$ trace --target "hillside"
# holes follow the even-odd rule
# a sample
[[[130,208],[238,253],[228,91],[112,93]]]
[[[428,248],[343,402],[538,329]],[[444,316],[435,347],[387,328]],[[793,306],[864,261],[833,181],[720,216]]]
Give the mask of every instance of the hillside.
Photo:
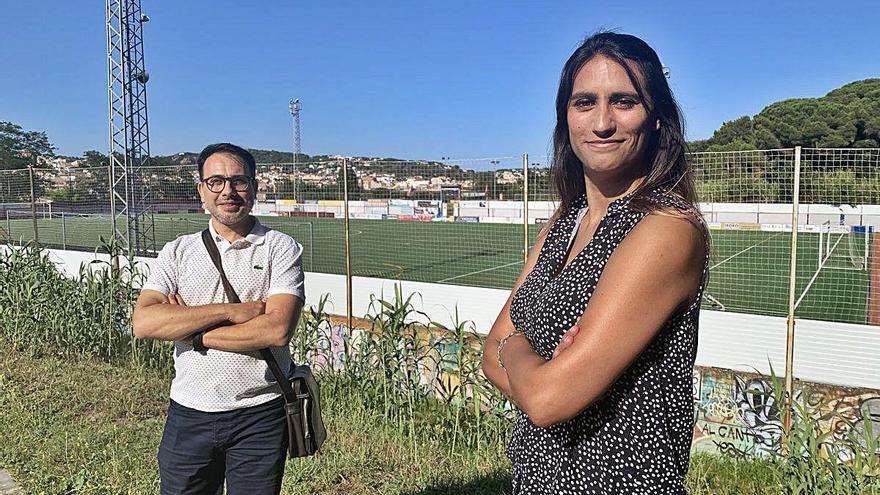
[[[831,91],[823,97],[791,99],[776,102],[766,107],[754,117],[744,116],[732,121],[725,122],[709,139],[691,142],[690,151],[724,151],[785,148],[797,146],[835,148],[880,148],[880,78],[856,81]]]

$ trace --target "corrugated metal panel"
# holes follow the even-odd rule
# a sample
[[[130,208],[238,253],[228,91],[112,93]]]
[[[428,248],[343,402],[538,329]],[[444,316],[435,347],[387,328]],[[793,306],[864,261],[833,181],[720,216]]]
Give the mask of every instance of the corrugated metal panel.
[[[801,379],[815,382],[858,387],[864,387],[880,389],[880,327],[875,326],[797,319],[795,329],[795,353],[794,374]]]
[[[853,387],[880,388],[880,327],[873,326],[798,319],[795,326],[794,374],[797,378],[806,381]],[[785,368],[785,352],[787,327],[785,318],[709,311],[701,311],[700,337],[696,365],[725,368],[739,371],[769,373],[771,363],[776,374],[783,375]]]
[[[698,349],[696,363],[701,366],[725,368],[740,371],[770,374],[770,363],[777,374],[782,374],[785,368],[786,318],[713,311],[701,311]]]

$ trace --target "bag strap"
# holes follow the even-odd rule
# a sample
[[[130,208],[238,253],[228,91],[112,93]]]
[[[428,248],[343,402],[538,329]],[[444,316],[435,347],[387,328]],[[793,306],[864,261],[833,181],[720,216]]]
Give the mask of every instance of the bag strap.
[[[223,268],[220,254],[209,229],[204,229],[201,236],[204,244],[215,266],[219,272],[222,284],[228,299],[232,303],[240,303],[241,301],[228,279]],[[274,356],[271,352],[269,348],[259,349],[261,356],[266,362],[268,366],[282,390],[285,402],[292,403],[296,402],[296,397],[285,374],[283,374]]]

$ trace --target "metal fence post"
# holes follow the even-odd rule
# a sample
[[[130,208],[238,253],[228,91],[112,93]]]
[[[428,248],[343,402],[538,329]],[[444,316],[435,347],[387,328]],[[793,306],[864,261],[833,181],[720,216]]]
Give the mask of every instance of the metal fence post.
[[[113,161],[113,154],[112,129],[111,131],[111,153],[108,155],[109,161],[107,169],[109,201],[110,209],[111,235],[108,241],[112,246],[110,254],[111,258],[111,269],[115,271],[119,269],[119,262],[118,257],[119,253],[118,244],[120,240],[117,235],[117,225],[114,186]],[[130,250],[125,253],[129,254]]]
[[[350,336],[353,332],[353,308],[352,281],[351,262],[350,239],[349,214],[348,179],[348,159],[343,159],[343,178],[344,208],[344,233],[345,255],[346,283],[346,296],[347,318],[347,323]]]
[[[29,174],[30,196],[31,208],[33,227],[33,238],[36,243],[39,243],[39,235],[37,218],[36,214],[34,176],[34,170],[32,165],[28,165]]]
[[[61,213],[61,231],[62,249],[66,250],[67,249],[66,244],[66,230],[65,213],[63,210]]]
[[[801,147],[797,146],[794,151],[794,167],[792,209],[792,228],[791,245],[788,312],[787,325],[786,348],[785,380],[784,387],[785,393],[783,423],[783,448],[785,448],[787,438],[790,431],[792,418],[791,417],[793,393],[793,364],[795,328],[795,306],[798,226],[799,220],[799,195],[801,160]]]
[[[529,252],[529,216],[528,212],[529,190],[529,179],[528,154],[523,154],[522,159],[524,176],[523,197],[523,210],[524,242],[524,247],[523,254],[525,263],[527,260]]]
[[[313,222],[308,222],[309,239],[308,262],[309,271],[315,271],[313,256],[313,254],[315,247],[313,229]]]

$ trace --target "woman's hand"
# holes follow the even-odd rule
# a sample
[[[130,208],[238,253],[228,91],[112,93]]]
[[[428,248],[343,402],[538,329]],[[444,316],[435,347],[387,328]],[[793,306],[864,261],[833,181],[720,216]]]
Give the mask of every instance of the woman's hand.
[[[579,327],[577,322],[573,327],[566,332],[554,351],[553,350],[552,358],[556,358],[559,354],[568,348],[573,344],[575,336],[579,333]]]

